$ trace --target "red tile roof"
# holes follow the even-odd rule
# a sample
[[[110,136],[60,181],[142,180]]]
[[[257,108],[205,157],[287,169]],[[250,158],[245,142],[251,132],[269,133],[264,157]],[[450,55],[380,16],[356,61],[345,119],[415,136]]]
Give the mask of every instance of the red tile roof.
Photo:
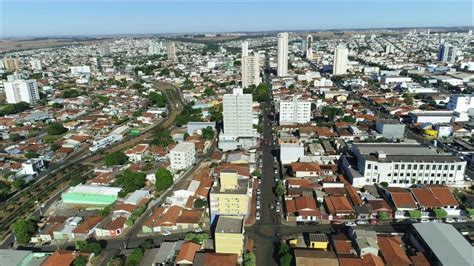
[[[403,190],[392,191],[390,189],[392,197],[392,200],[394,204],[397,209],[404,208],[409,208],[413,209],[417,208],[416,202],[415,201],[411,193],[407,191]]]
[[[420,205],[420,206],[428,208],[434,208],[441,207],[443,206],[439,200],[431,193],[431,191],[426,188],[412,188],[410,189],[415,198]]]
[[[100,216],[93,216],[86,218],[82,223],[73,230],[73,233],[81,233],[86,234],[93,228],[101,221],[102,221],[104,217]]]
[[[411,264],[409,259],[402,247],[402,242],[399,236],[380,236],[379,234],[377,243],[379,247],[383,258],[388,266],[409,265]]]
[[[210,266],[233,266],[237,265],[238,254],[214,253],[205,253],[204,257],[204,261],[203,265]]]
[[[310,162],[293,162],[291,165],[293,172],[320,172],[321,170],[320,166],[318,163]]]
[[[446,206],[459,206],[459,204],[456,199],[453,195],[448,187],[438,186],[429,186],[428,188],[436,198],[440,201],[441,205]]]
[[[327,207],[330,214],[345,213],[352,213],[352,207],[351,205],[345,196],[339,195],[331,195],[324,198],[324,201]]]
[[[191,242],[187,242],[182,245],[180,250],[177,256],[176,261],[177,264],[184,263],[193,263],[195,253],[201,249],[201,245]]]

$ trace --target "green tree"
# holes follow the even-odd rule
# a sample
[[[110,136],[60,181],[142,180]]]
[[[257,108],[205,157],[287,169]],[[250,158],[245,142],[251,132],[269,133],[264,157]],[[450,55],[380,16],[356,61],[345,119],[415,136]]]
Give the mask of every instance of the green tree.
[[[413,211],[408,211],[410,219],[411,218],[416,219],[420,219],[421,217],[421,212],[418,210],[411,210]]]
[[[153,145],[161,147],[166,147],[170,144],[174,143],[174,141],[169,130],[161,127],[158,127],[154,132],[153,138],[151,142],[149,142]]]
[[[286,191],[286,190],[285,186],[281,180],[279,180],[277,184],[275,190],[275,195],[276,193],[277,197],[281,197],[281,196],[285,195]]]
[[[10,135],[9,133],[9,139],[14,142],[16,142],[20,140],[21,138],[22,140],[22,136],[18,135],[20,134],[15,133],[11,133]]]
[[[62,109],[63,107],[63,105],[59,103],[56,102],[52,104],[52,108],[57,109]]]
[[[58,150],[61,146],[60,145],[56,143],[52,143],[50,147],[52,151],[54,151]]]
[[[158,191],[163,191],[167,189],[173,185],[173,177],[170,171],[165,168],[161,167],[155,174],[156,181],[155,185]]]
[[[254,253],[253,252],[249,252],[244,254],[244,265],[247,266],[255,266],[256,264],[256,257]]]
[[[347,122],[354,123],[356,122],[356,119],[351,116],[345,116],[341,118],[342,123],[343,122]]]
[[[68,131],[68,129],[64,127],[61,123],[55,122],[48,125],[47,130],[48,134],[53,135],[59,135],[63,134]]]
[[[378,219],[379,219],[383,221],[388,219],[389,217],[388,213],[384,211],[380,211],[380,213],[379,211],[377,215]]]
[[[77,97],[81,95],[81,92],[78,91],[74,89],[67,89],[69,90],[64,90],[62,94],[62,97],[65,98],[70,98]]]
[[[388,187],[388,183],[386,182],[380,182],[380,184],[382,187],[387,188]]]
[[[208,126],[208,127],[202,129],[202,137],[206,140],[211,140],[213,139],[215,134],[214,133],[214,129],[213,131],[212,127]]]
[[[447,213],[446,211],[442,209],[436,208],[437,209],[433,209],[433,211],[435,215],[436,219],[445,219],[447,217]]]
[[[194,208],[205,208],[207,205],[207,201],[203,199],[197,199],[194,203]]]
[[[17,244],[26,244],[30,242],[31,237],[36,230],[36,224],[35,224],[30,220],[19,219],[14,225],[13,230]]]
[[[183,138],[185,141],[189,138],[189,134],[186,132],[185,134],[184,132]]]
[[[166,106],[167,101],[166,97],[162,95],[155,92],[150,92],[148,96],[148,97],[157,107],[162,108]]]
[[[122,197],[129,193],[142,188],[144,187],[146,180],[146,174],[141,172],[133,172],[127,169],[123,173],[118,176],[117,176],[116,180],[113,185],[118,186],[123,188],[123,189],[120,194],[121,198]]]
[[[88,257],[81,255],[75,257],[73,262],[73,266],[86,266],[88,262]]]
[[[292,257],[292,256],[290,253],[290,247],[286,243],[282,243],[284,244],[281,244],[279,249],[280,265],[289,266],[291,265]]]
[[[344,115],[344,111],[342,109],[330,106],[324,106],[321,111],[321,113],[325,116],[327,116],[332,122],[336,116],[340,116]]]
[[[101,253],[102,249],[101,245],[99,243],[91,241],[92,242],[82,241],[77,241],[76,244],[76,248],[79,252],[90,253],[94,253],[95,256],[97,256]]]
[[[125,261],[125,266],[138,266],[142,260],[144,256],[144,252],[141,248],[137,248],[132,251],[132,252],[127,258],[126,263]]]
[[[205,87],[204,94],[204,95],[210,97],[210,96],[214,96],[216,94],[214,90],[208,87],[206,89]]]
[[[13,180],[12,184],[11,184],[14,189],[17,190],[21,189],[26,183],[26,181],[24,177],[18,177]]]
[[[252,176],[255,176],[259,178],[262,176],[262,173],[257,169],[252,172]]]
[[[25,157],[29,159],[34,158],[38,158],[40,155],[38,153],[30,151],[28,151],[25,153]]]
[[[118,151],[105,155],[105,162],[106,166],[123,165],[128,162],[128,158],[124,153],[120,151]]]

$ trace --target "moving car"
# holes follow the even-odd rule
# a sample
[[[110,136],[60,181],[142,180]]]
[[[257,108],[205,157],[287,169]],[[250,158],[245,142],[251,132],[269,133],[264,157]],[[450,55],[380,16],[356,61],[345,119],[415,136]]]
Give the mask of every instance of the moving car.
[[[450,218],[446,218],[445,221],[447,223],[453,223],[456,221],[454,219]]]
[[[425,223],[429,222],[429,220],[424,218],[425,219],[421,219],[420,221],[421,223]]]
[[[167,230],[163,232],[162,235],[165,236],[171,235],[171,232]]]

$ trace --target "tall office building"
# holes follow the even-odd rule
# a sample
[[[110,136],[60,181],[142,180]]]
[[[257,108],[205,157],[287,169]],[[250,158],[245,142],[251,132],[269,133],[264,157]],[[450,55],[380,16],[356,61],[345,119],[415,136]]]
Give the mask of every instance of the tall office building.
[[[99,52],[100,56],[109,56],[110,54],[110,47],[108,43],[105,42],[101,44],[99,48]]]
[[[333,71],[333,75],[341,75],[346,74],[347,70],[348,53],[348,49],[343,47],[336,47],[334,51],[334,56]]]
[[[449,44],[442,44],[441,46],[440,44],[438,55],[438,61],[442,62],[451,63],[455,63],[457,49],[456,47]]]
[[[224,131],[224,135],[231,138],[235,139],[241,137],[253,137],[252,105],[252,94],[243,94],[243,89],[239,88],[235,88],[232,94],[225,94],[223,98],[223,109]]]
[[[32,70],[40,70],[42,69],[42,65],[40,60],[38,59],[31,59],[30,64]]]
[[[14,71],[19,70],[19,63],[18,59],[14,58],[6,58],[3,60],[4,68],[7,70]]]
[[[170,42],[172,43],[168,43],[167,48],[166,46],[168,60],[176,62],[177,60],[176,51],[176,47],[174,42]]]
[[[285,33],[279,33],[278,36],[278,53],[277,57],[278,57],[277,73],[278,77],[287,76],[288,72],[288,33],[284,32]]]
[[[306,39],[306,58],[308,59],[312,59],[313,52],[312,47],[313,43],[313,39],[312,35],[309,34]]]
[[[242,41],[242,59],[244,56],[248,56],[248,41],[244,41],[243,43]]]
[[[25,102],[33,104],[39,100],[39,93],[36,81],[31,79],[27,80],[18,79],[16,80],[4,82],[5,90],[6,94],[7,102],[13,104],[21,102]]]
[[[279,103],[279,119],[280,125],[297,124],[302,124],[310,122],[311,118],[311,100],[302,99],[300,95],[294,95],[285,99],[281,99]]]
[[[161,54],[161,47],[160,43],[155,42],[151,42],[148,48],[148,54],[153,55]]]
[[[258,54],[253,52],[249,55],[243,56],[242,59],[242,65],[241,63],[242,71],[242,87],[245,88],[250,87],[248,86],[253,85],[257,86],[260,82],[259,58]]]

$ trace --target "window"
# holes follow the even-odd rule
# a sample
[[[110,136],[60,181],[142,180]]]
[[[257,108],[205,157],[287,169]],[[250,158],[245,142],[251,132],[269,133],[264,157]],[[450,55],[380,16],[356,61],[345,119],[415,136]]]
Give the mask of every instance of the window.
[[[444,170],[448,170],[448,165],[444,165]]]
[[[454,165],[451,165],[450,170],[454,170]]]
[[[423,170],[424,169],[424,165],[420,165],[420,170]]]
[[[371,164],[367,164],[367,169],[371,170],[369,169],[371,169]]]
[[[460,171],[462,167],[461,165],[458,165],[457,168],[458,171]]]
[[[442,165],[438,165],[438,170],[442,170]]]
[[[399,165],[397,164],[395,164],[395,170],[398,170],[399,169]]]
[[[418,169],[418,165],[414,165],[414,170],[417,170]]]
[[[412,165],[409,164],[407,167],[408,170],[411,170],[412,166]]]
[[[376,165],[374,165],[374,170],[378,170],[378,166]]]
[[[401,170],[404,170],[405,169],[405,165],[403,163],[401,166]]]

